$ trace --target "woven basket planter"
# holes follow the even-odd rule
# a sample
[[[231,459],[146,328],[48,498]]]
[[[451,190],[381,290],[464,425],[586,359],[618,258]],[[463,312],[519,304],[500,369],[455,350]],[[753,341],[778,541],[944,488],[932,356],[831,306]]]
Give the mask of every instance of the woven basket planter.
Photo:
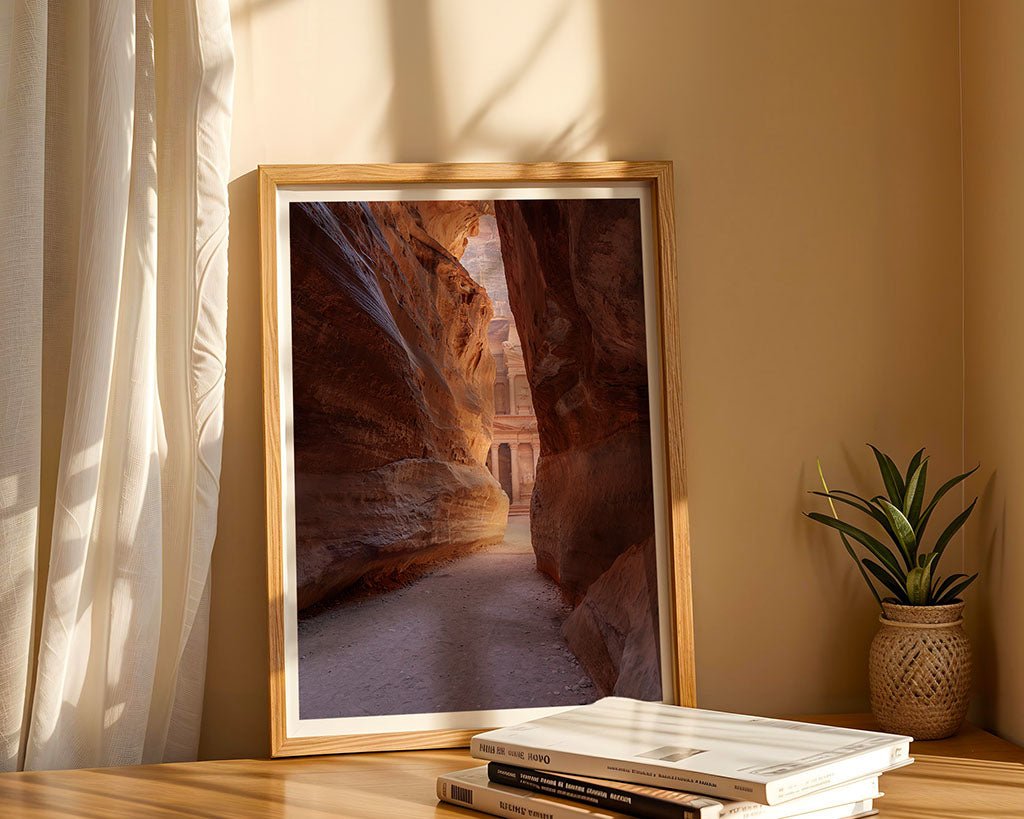
[[[971,655],[969,642],[963,628],[963,606],[962,602],[939,606],[909,606],[885,602],[880,620],[881,626],[872,643],[869,658],[869,678],[872,712],[882,729],[924,740],[941,739],[956,733],[963,721],[968,707],[971,682]]]

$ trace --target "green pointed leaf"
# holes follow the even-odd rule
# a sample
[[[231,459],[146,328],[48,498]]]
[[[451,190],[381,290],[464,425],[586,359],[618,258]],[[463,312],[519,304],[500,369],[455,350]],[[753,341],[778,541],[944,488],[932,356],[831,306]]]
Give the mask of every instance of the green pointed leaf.
[[[864,581],[881,609],[882,605],[881,597],[858,558],[847,537],[843,532],[838,532],[845,549],[856,565]],[[834,495],[829,490],[819,457],[817,461],[817,467],[824,493],[828,498],[833,517],[838,518],[834,502]],[[850,496],[868,507],[867,502],[854,495]],[[843,492],[841,494],[848,495],[852,494]]]
[[[945,591],[949,589],[951,585],[959,579],[966,578],[967,574],[957,573],[948,576],[938,583],[932,592],[932,599],[937,600],[942,597]],[[938,580],[937,575],[934,580]]]
[[[896,558],[888,547],[867,533],[841,520],[829,517],[820,513],[804,513],[813,520],[845,533],[864,546],[884,565],[898,578],[903,576]]]
[[[921,462],[925,448],[920,448],[913,456],[907,469],[905,480],[908,486],[912,476],[919,466]]]
[[[906,583],[908,599],[911,605],[925,605],[928,601],[931,582],[931,573],[930,566],[925,567],[915,567],[908,573]]]
[[[939,556],[933,552],[919,556],[917,566],[908,573],[907,583],[908,597],[913,605],[926,605],[929,601],[931,591],[933,567]]]
[[[870,516],[889,531],[890,527],[889,521],[883,513],[866,502],[860,502],[847,497],[850,493],[836,491],[828,492],[812,491],[811,494],[827,498],[831,501],[837,501],[848,505]],[[837,516],[833,506],[833,518]]]
[[[864,504],[871,504],[872,501],[848,491],[840,490],[829,490],[831,494],[842,495],[856,500]]]
[[[894,594],[898,602],[905,603],[907,599],[906,589],[878,564],[868,558],[864,558],[863,563],[872,574],[890,591]]]
[[[923,600],[923,604],[927,603],[931,590],[934,565],[938,557],[934,552],[920,555],[917,560],[914,569],[920,572],[920,577],[915,579],[915,585],[918,581],[923,586],[918,591],[919,599]],[[909,576],[908,572],[908,583],[910,583]]]
[[[928,460],[926,458],[917,468],[908,480],[906,486],[905,498],[902,510],[912,527],[920,515],[925,488]]]
[[[946,547],[951,539],[967,520],[972,512],[977,502],[977,497],[970,505],[951,522],[939,537],[933,550],[939,557],[943,554]]]
[[[959,599],[959,595],[972,583],[978,578],[978,572],[966,579],[953,585],[947,590],[946,590],[941,598],[935,601],[934,605],[944,605],[954,602]]]
[[[880,503],[895,535],[895,539],[908,569],[912,568],[914,564],[913,554],[916,550],[917,546],[913,528],[902,512],[894,505],[883,499]]]
[[[849,492],[841,490],[832,490],[831,494],[836,495],[841,495],[855,499],[867,505],[873,511],[869,512],[872,516],[886,531],[891,536],[895,536],[895,533],[891,531],[891,526],[880,505],[880,501],[886,499],[880,495],[876,496],[869,500]]]
[[[898,506],[902,506],[905,489],[902,476],[891,458],[878,450],[875,446],[868,444],[874,454],[887,492],[892,503]]]
[[[911,513],[908,517],[915,529],[915,533],[917,533],[917,526],[921,516],[921,511],[927,488],[927,478],[929,462],[927,458],[922,465],[922,466],[913,502],[911,508]],[[918,537],[918,542],[920,545],[920,537]]]
[[[923,554],[918,557],[916,565],[921,568],[924,568],[937,560],[938,556],[935,552]]]
[[[865,583],[866,583],[881,609],[881,598],[857,557],[856,553],[849,541],[844,533],[840,532],[840,537],[847,552],[856,564],[861,575]]]
[[[923,540],[923,534],[932,513],[938,503],[946,493],[980,468],[980,464],[969,471],[950,479],[939,488],[928,505],[922,513],[915,527],[919,543]]]

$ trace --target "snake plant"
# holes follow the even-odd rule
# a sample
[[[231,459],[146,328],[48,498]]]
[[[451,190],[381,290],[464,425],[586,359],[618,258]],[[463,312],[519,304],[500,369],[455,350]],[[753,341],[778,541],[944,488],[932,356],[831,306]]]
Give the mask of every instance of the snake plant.
[[[832,512],[831,516],[817,512],[804,513],[813,520],[838,531],[846,550],[857,564],[861,574],[879,605],[883,602],[875,583],[889,592],[895,602],[906,605],[944,605],[958,600],[960,594],[979,576],[955,573],[939,579],[938,564],[950,541],[963,526],[973,511],[977,498],[948,524],[927,552],[923,547],[926,530],[938,503],[948,492],[976,471],[978,467],[951,478],[939,487],[928,503],[924,504],[929,460],[922,449],[914,454],[904,474],[890,457],[869,443],[877,462],[885,492],[868,499],[846,491],[828,489],[819,460],[818,469],[824,491],[813,491],[812,494],[827,498]],[[884,531],[892,547],[860,528],[840,519],[835,506],[837,501],[867,516]],[[860,557],[849,539],[856,541],[870,555]]]

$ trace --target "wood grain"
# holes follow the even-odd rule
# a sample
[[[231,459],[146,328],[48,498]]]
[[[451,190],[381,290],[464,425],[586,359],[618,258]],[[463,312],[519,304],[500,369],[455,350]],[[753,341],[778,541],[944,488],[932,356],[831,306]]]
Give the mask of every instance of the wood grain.
[[[269,576],[271,732],[274,756],[372,751],[386,749],[443,748],[467,745],[471,735],[490,726],[471,731],[423,731],[352,736],[288,737],[285,712],[284,539],[282,514],[281,411],[277,291],[277,193],[278,187],[324,189],[358,186],[401,186],[457,184],[471,187],[516,183],[530,184],[637,183],[650,185],[655,253],[658,330],[662,386],[661,405],[665,431],[666,494],[672,612],[673,684],[670,700],[687,706],[696,704],[689,536],[683,438],[680,333],[676,278],[673,173],[670,162],[592,162],[584,163],[499,163],[319,165],[264,165],[259,168],[260,259],[263,306],[264,441],[266,466],[266,516]]]
[[[282,471],[281,463],[279,349],[277,313],[276,214],[276,185],[272,177],[261,169],[259,175],[258,217],[260,228],[260,249],[262,328],[262,371],[264,414],[265,510],[268,557],[268,602],[271,712],[270,717],[272,749],[276,755],[286,737],[284,672],[285,652],[283,565]]]
[[[664,175],[671,177],[671,163],[662,161],[640,162],[609,161],[605,162],[550,163],[438,163],[303,165],[260,165],[260,177],[266,176],[275,186],[316,186],[333,187],[377,184],[390,186],[403,185],[434,185],[456,183],[466,183],[476,186],[485,186],[490,183],[520,183],[547,182],[572,184],[582,182],[655,182]]]
[[[672,556],[670,578],[674,608],[677,704],[696,706],[696,679],[691,578],[691,565],[682,408],[683,404],[681,330],[677,290],[673,174],[672,163],[659,163],[658,173],[652,182],[654,239],[656,251],[658,306],[662,386],[661,407],[665,431],[665,454],[668,508],[666,512]]]
[[[472,817],[480,814],[435,802],[434,785],[437,775],[476,765],[466,752],[448,750],[268,760],[217,761],[88,770],[4,774],[0,779],[0,815],[23,817],[162,817],[187,815],[201,817],[350,817],[354,819],[420,819],[424,817]],[[886,794],[878,803],[880,819],[1009,819],[1024,816],[1024,750],[968,725],[957,737],[937,742],[915,743],[910,750],[917,760],[913,765],[882,776],[882,789]],[[808,718],[812,721],[870,728],[872,722],[863,716],[851,716]],[[977,751],[977,758],[964,758],[967,751]]]

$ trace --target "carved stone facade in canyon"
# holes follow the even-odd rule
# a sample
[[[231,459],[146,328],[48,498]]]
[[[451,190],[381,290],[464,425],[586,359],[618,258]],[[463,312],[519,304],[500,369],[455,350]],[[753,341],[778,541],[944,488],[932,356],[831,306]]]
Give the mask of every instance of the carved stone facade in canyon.
[[[494,407],[491,449],[487,459],[487,465],[510,499],[510,514],[528,515],[540,453],[540,438],[519,334],[509,306],[507,288],[496,222],[493,216],[484,215],[480,217],[477,234],[468,242],[460,261],[474,279],[484,287],[492,299],[494,314],[488,330],[489,347],[495,362]]]

